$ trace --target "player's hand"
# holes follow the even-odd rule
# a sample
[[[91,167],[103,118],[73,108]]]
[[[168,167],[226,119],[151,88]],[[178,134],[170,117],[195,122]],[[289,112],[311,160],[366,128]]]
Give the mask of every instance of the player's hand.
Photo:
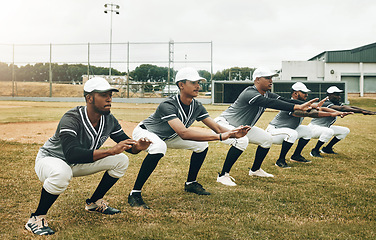
[[[311,100],[300,105],[296,105],[294,106],[294,110],[301,110],[306,111],[312,109],[312,106],[311,106],[313,102],[315,102],[319,100],[318,98],[315,98]]]
[[[133,145],[133,149],[137,152],[145,150],[149,147],[152,142],[152,141],[147,138],[141,138]]]
[[[131,139],[127,139],[118,143],[113,147],[110,150],[113,155],[122,153],[123,152],[128,149],[132,148],[133,145],[136,144],[136,141]]]
[[[251,128],[250,126],[240,126],[238,127],[233,129],[229,131],[222,133],[221,132],[222,138],[222,140],[225,140],[229,138],[239,138],[245,136]]]
[[[329,97],[327,97],[323,99],[319,102],[317,103],[312,103],[311,107],[314,109],[315,109],[319,110],[322,106],[324,103]]]
[[[350,114],[355,114],[352,112],[343,112],[338,111],[334,112],[331,112],[331,116],[334,117],[340,116],[342,118]]]
[[[236,128],[231,131],[232,133],[230,134],[230,138],[240,138],[245,136],[251,128],[250,126],[240,126]]]

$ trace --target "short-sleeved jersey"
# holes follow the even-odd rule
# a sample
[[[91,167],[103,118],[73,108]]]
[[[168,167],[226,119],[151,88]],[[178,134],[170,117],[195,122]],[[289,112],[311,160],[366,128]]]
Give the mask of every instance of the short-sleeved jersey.
[[[270,123],[270,125],[272,125],[276,128],[285,128],[296,129],[302,122],[304,118],[305,117],[296,117],[292,115],[293,113],[294,112],[284,111],[280,111]]]
[[[41,148],[41,153],[45,156],[50,156],[62,159],[62,160],[67,161],[64,155],[60,136],[67,134],[71,135],[77,138],[82,148],[90,150],[95,150],[100,148],[109,137],[113,138],[125,134],[117,120],[111,113],[108,115],[102,115],[99,124],[98,130],[95,129],[88,118],[86,106],[77,106],[64,114],[59,123],[54,135],[50,138],[47,141]]]
[[[189,106],[188,114],[186,114],[179,100],[180,95],[175,95],[165,99],[162,103],[160,103],[155,112],[150,116],[142,122],[145,126],[147,130],[154,133],[163,140],[169,139],[177,136],[177,133],[172,129],[167,122],[176,118],[180,119],[183,124],[188,128],[193,124],[195,120],[201,121],[210,116],[203,105],[198,101],[194,99]]]
[[[220,116],[225,118],[231,125],[237,127],[241,125],[245,125],[254,126],[265,110],[267,108],[271,108],[279,110],[293,111],[294,105],[295,104],[279,100],[281,97],[277,94],[268,91],[263,95],[259,92],[255,86],[249,86],[238,96],[237,100],[224,111]]]
[[[321,126],[325,127],[329,127],[334,124],[337,118],[338,117],[325,117],[321,118],[313,118],[311,121],[312,124]],[[329,108],[335,104],[329,100],[326,100],[322,106],[322,107],[326,107]],[[338,106],[342,106],[344,104],[342,103]]]

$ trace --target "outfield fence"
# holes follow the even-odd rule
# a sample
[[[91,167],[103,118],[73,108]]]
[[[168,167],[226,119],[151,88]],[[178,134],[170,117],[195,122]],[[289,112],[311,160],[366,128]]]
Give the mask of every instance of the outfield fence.
[[[84,74],[89,78],[94,75],[94,68],[107,78],[111,84],[117,85],[121,91],[118,97],[130,98],[135,97],[164,97],[170,93],[170,87],[173,83],[173,70],[186,66],[190,66],[210,72],[210,81],[213,75],[213,42],[175,42],[171,40],[167,42],[142,42],[106,43],[42,44],[0,44],[0,88],[0,96],[43,97],[60,97],[71,96],[82,95],[82,79]],[[142,64],[151,64],[167,68],[166,76],[156,82],[147,78],[137,82],[128,77],[131,70]],[[120,81],[114,80],[120,77],[124,80]],[[66,67],[57,69],[57,65]],[[207,85],[203,85],[204,90],[208,88]],[[63,77],[68,73],[70,77]],[[83,73],[82,67],[86,68]]]

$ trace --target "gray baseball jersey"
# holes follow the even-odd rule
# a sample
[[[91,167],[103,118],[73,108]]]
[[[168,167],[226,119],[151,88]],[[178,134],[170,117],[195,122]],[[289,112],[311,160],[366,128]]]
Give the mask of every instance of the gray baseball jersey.
[[[179,95],[175,95],[165,99],[162,103],[160,103],[155,112],[149,117],[142,122],[148,131],[155,133],[159,137],[163,140],[169,139],[175,137],[177,134],[170,126],[167,122],[178,117],[187,128],[193,124],[195,120],[201,121],[210,116],[203,105],[198,101],[194,99],[189,106],[184,106],[179,99]],[[187,109],[187,114],[184,110],[184,107],[188,108]]]
[[[302,122],[304,118],[305,117],[296,117],[292,115],[293,113],[294,112],[284,111],[280,111],[270,123],[270,125],[272,125],[276,128],[285,128],[296,129]]]
[[[290,100],[283,99],[277,94],[268,91],[264,95],[260,94],[255,86],[249,86],[240,94],[235,102],[227,109],[223,112],[220,116],[226,119],[230,125],[237,127],[241,125],[245,125],[254,126],[265,110],[267,108],[271,108],[279,110],[291,111],[292,112],[294,108],[294,104],[287,101]]]
[[[40,151],[45,157],[49,156],[59,158],[67,162],[68,162],[64,153],[61,137],[66,134],[72,136],[78,141],[80,148],[90,150],[95,150],[100,148],[109,137],[114,138],[121,136],[126,136],[117,120],[112,114],[106,115],[102,115],[100,121],[98,131],[93,127],[87,115],[87,106],[77,106],[64,114],[59,123],[55,134],[41,147]]]
[[[325,127],[329,127],[334,124],[337,118],[338,117],[325,117],[321,118],[313,118],[311,121],[312,124],[321,126]],[[326,100],[322,106],[322,107],[326,107],[330,108],[331,106],[335,105],[334,103],[329,100]],[[342,106],[344,104],[342,103],[338,106]]]

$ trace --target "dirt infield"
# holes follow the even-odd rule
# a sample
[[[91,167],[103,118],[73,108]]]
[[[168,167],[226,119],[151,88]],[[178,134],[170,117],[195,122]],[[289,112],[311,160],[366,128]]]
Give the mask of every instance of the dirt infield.
[[[58,121],[54,121],[50,122],[32,122],[14,123],[0,124],[0,139],[2,140],[23,143],[33,143],[42,144],[50,137],[55,133],[57,125],[58,125]],[[130,136],[134,128],[136,127],[137,123],[130,122],[120,121],[124,131]],[[114,144],[113,141],[109,140],[103,146],[111,146]]]

